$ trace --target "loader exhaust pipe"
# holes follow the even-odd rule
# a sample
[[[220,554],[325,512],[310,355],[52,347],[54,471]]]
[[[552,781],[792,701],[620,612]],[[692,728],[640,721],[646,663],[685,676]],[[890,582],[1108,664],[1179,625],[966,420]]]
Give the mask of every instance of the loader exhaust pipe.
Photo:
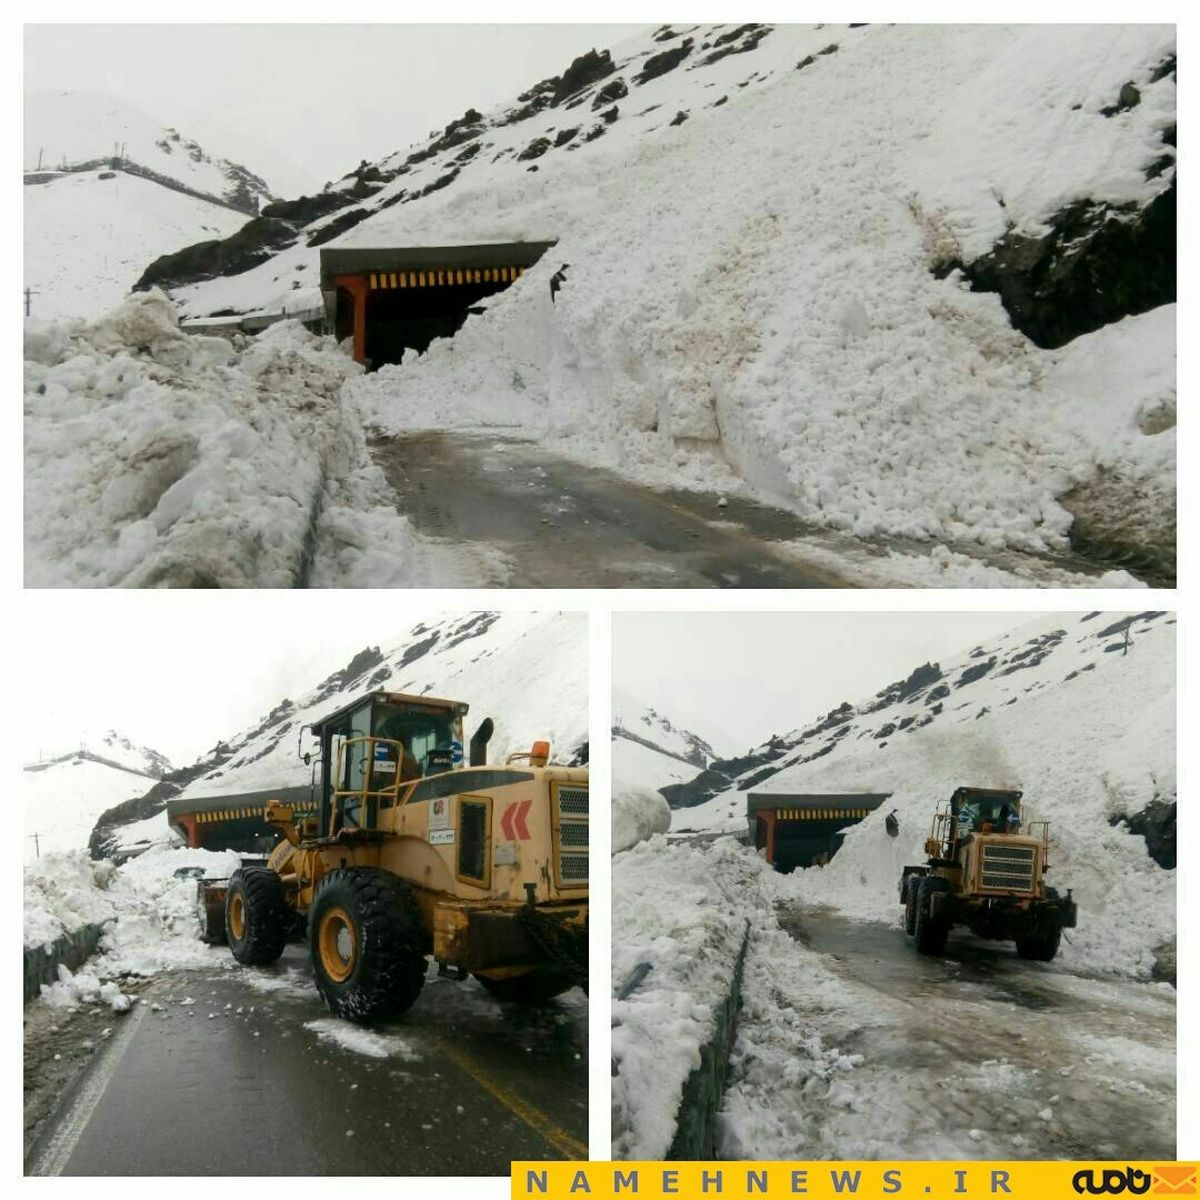
[[[487,746],[494,732],[494,723],[490,717],[484,719],[470,740],[469,749],[469,766],[476,766],[485,765],[487,760]]]

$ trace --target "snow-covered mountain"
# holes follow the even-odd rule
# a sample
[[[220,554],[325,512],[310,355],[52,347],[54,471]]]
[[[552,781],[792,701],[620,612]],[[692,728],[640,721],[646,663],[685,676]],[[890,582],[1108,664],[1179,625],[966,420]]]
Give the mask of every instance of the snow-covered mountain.
[[[221,740],[199,762],[172,777],[175,794],[205,797],[310,785],[312,769],[300,759],[300,753],[315,746],[305,727],[360,695],[375,690],[429,694],[470,704],[464,727],[469,734],[489,715],[496,724],[488,755],[495,762],[541,738],[551,741],[552,760],[569,764],[588,761],[587,617],[576,613],[502,613],[478,612],[418,625],[388,644],[365,649],[299,699],[284,699],[253,726]],[[150,801],[102,817],[93,836],[93,848],[126,849],[170,839],[164,808],[166,795],[161,793]]]
[[[27,174],[99,169],[117,169],[159,180],[164,186],[187,190],[251,216],[273,198],[269,183],[244,166],[212,154],[194,140],[121,99],[101,93],[58,91],[26,95],[24,106],[24,169]]]
[[[265,180],[241,165],[211,155],[195,141],[115,97],[91,93],[46,92],[29,95],[25,100],[24,191],[25,233],[24,284],[31,289],[31,314],[42,318],[98,316],[120,302],[140,276],[147,263],[182,244],[221,240],[233,234],[273,196]]]
[[[223,252],[181,254],[152,265],[141,282],[169,286],[187,314],[293,310],[317,302],[319,248],[557,239],[557,246],[455,337],[404,367],[385,367],[349,389],[385,428],[524,424],[566,450],[651,481],[751,488],[821,524],[855,534],[1042,552],[1078,544],[1136,567],[1174,569],[1175,31],[1167,26],[683,26],[587,54],[489,114],[470,109],[427,143],[360,166],[318,195],[271,206],[238,243],[235,274],[220,274]],[[547,281],[565,263],[567,279],[552,305]],[[927,569],[950,573],[964,561],[945,554]]]
[[[92,827],[100,813],[121,802],[143,794],[173,769],[168,759],[159,752],[136,744],[115,731],[83,733],[72,747],[40,752],[36,761],[25,764],[23,778],[25,833],[24,859],[29,860],[49,852],[77,850],[86,847]]]
[[[674,762],[673,773],[687,778],[719,756],[708,741],[698,734],[688,729],[679,727],[653,707],[642,703],[618,688],[613,689],[613,736],[615,743],[626,742]]]
[[[670,826],[670,812],[659,789],[688,782],[718,756],[711,745],[699,735],[675,724],[667,717],[618,688],[614,688],[612,742],[613,818],[613,852],[619,852],[656,832],[665,832]]]
[[[1175,619],[1173,614],[1149,612],[1126,617],[1110,613],[1060,614],[1022,626],[944,663],[927,663],[865,700],[844,703],[807,727],[773,739],[734,760],[719,761],[676,793],[671,831],[745,831],[746,791],[815,793],[890,792],[888,804],[850,829],[828,867],[797,872],[786,882],[800,896],[872,920],[895,920],[897,880],[904,864],[921,862],[935,806],[959,785],[1022,789],[1026,818],[1051,820],[1053,881],[1060,890],[1073,887],[1082,914],[1065,953],[1088,967],[1147,973],[1157,947],[1175,936]],[[883,817],[894,807],[900,821],[900,837],[887,837]]]

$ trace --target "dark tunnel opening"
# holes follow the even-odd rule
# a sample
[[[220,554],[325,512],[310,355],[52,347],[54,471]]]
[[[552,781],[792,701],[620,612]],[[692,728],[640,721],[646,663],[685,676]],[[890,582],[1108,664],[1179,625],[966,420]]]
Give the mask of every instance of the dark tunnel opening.
[[[775,825],[773,866],[781,873],[789,873],[798,868],[805,868],[829,862],[842,846],[845,829],[854,822],[843,819],[836,821],[780,821]],[[759,819],[755,844],[760,851],[767,846],[766,821]]]
[[[507,282],[499,281],[371,291],[367,297],[365,352],[370,370],[388,363],[399,363],[407,350],[423,354],[435,338],[454,336],[480,301],[509,287]]]

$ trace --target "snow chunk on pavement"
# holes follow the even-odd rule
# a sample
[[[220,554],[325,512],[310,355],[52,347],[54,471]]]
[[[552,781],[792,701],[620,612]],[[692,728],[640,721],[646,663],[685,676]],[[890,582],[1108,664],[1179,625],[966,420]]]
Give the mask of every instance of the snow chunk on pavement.
[[[422,1056],[405,1039],[393,1034],[385,1034],[363,1028],[343,1020],[330,1017],[307,1022],[304,1027],[315,1032],[321,1040],[330,1042],[350,1052],[374,1058],[399,1058],[405,1061],[414,1061]]]

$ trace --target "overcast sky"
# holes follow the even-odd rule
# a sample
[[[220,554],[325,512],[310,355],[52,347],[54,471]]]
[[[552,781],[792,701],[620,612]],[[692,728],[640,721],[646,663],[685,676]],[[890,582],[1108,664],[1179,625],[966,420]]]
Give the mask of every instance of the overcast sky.
[[[114,94],[199,141],[209,152],[239,160],[286,196],[317,189],[353,169],[363,159],[374,160],[422,139],[472,107],[486,111],[548,76],[560,74],[576,56],[592,48],[609,48],[644,26],[631,25],[245,25],[63,25],[26,25],[24,93],[46,90],[98,91]]]
[[[718,752],[730,755],[745,751],[770,737],[802,726],[845,701],[858,702],[925,662],[949,659],[968,650],[983,639],[1038,619],[1044,613],[618,613],[613,615],[613,688],[654,708],[675,723],[709,740]]]
[[[175,765],[188,765],[219,740],[236,734],[284,699],[302,696],[367,645],[392,645],[416,623],[445,615],[419,594],[339,592],[94,592],[86,593],[41,593],[39,627],[56,633],[23,648],[30,658],[21,678],[22,762],[35,761],[39,755],[73,749],[83,732],[102,733],[111,728],[168,756]]]

